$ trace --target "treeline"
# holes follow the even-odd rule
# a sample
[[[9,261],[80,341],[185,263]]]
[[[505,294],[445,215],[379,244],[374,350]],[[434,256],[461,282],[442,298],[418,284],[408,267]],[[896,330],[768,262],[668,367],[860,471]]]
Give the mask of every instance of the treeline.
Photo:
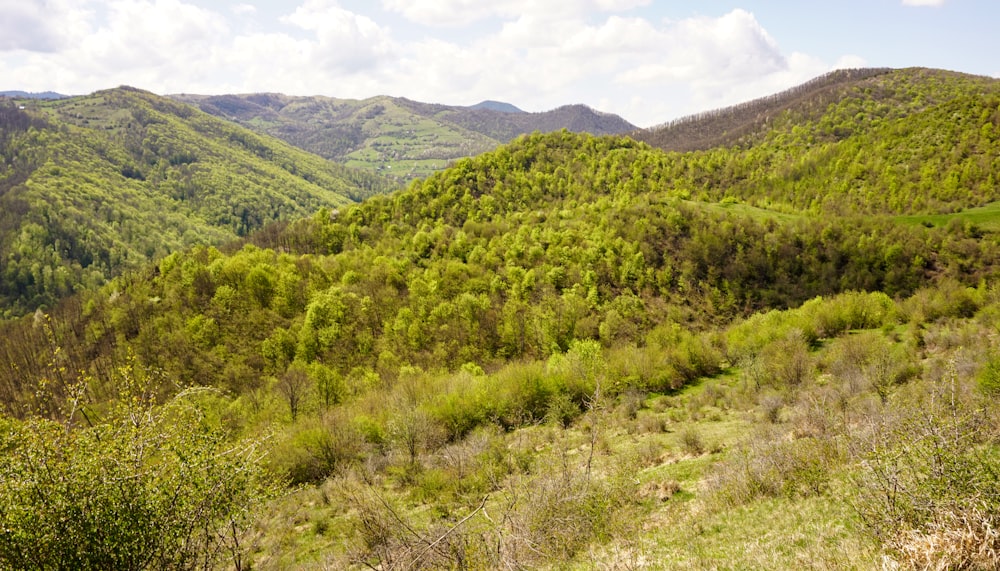
[[[832,71],[790,89],[774,94],[724,108],[706,111],[683,117],[643,130],[633,132],[631,136],[664,150],[683,152],[708,149],[719,146],[728,147],[748,136],[764,132],[770,121],[784,111],[806,106],[822,112],[826,105],[843,97],[845,89],[862,80],[891,72],[891,68],[858,68]]]

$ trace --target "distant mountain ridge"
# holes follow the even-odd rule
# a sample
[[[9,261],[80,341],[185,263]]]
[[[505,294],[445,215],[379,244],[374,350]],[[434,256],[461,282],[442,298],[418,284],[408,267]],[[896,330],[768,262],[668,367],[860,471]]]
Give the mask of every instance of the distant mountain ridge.
[[[496,111],[515,113],[521,113],[524,111],[513,105],[508,103],[490,100],[486,100],[468,107],[471,109],[484,109]]]
[[[197,106],[205,112],[234,121],[248,128],[280,138],[291,144],[348,166],[389,173],[398,178],[424,176],[445,167],[456,159],[476,155],[510,141],[519,135],[536,131],[549,132],[564,129],[596,135],[622,134],[635,130],[636,126],[616,115],[598,112],[584,105],[569,105],[538,113],[525,112],[508,103],[488,100],[469,107],[427,103],[397,97],[381,96],[358,100],[317,96],[307,97],[267,93],[210,96],[182,94],[171,97]]]
[[[35,99],[52,100],[65,98],[70,96],[50,91],[40,92],[29,92],[17,90],[10,91],[0,91],[0,96],[21,99]]]

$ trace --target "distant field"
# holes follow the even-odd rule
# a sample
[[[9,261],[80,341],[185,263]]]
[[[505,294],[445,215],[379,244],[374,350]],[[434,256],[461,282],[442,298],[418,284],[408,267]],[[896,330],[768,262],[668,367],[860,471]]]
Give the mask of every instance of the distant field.
[[[974,224],[983,230],[993,232],[1000,231],[1000,200],[981,207],[973,208],[950,214],[918,215],[911,215],[894,217],[898,221],[909,224],[919,224],[927,226],[944,226],[956,219]]]
[[[406,160],[382,160],[375,158],[368,160],[352,157],[344,165],[353,168],[369,169],[387,175],[406,179],[426,177],[435,172],[446,168],[449,161],[444,159]]]
[[[709,202],[700,203],[706,208],[713,211],[722,212],[728,212],[742,215],[759,220],[769,218],[775,219],[779,221],[787,221],[805,217],[804,214],[784,212],[772,209],[758,207],[738,202],[726,202],[724,201],[719,203]]]

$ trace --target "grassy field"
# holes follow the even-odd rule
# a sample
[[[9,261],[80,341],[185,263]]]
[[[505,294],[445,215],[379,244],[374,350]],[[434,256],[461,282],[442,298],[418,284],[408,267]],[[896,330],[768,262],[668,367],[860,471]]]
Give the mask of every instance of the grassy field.
[[[738,368],[672,393],[648,395],[640,401],[626,398],[603,410],[590,412],[565,429],[549,424],[524,427],[502,437],[509,454],[529,456],[532,475],[558,473],[563,469],[581,473],[591,461],[595,478],[612,481],[624,473],[635,499],[598,539],[566,561],[540,567],[550,569],[667,569],[712,570],[731,569],[871,569],[878,566],[878,551],[860,531],[852,504],[848,471],[836,469],[821,494],[767,496],[738,506],[721,505],[710,483],[720,467],[749,442],[758,439],[762,428],[792,435],[796,425],[786,411],[776,426],[768,422]],[[304,488],[281,500],[258,532],[255,566],[261,569],[331,569],[351,565],[349,553],[357,553],[358,510],[345,504],[344,495],[360,494],[363,487],[356,475],[330,479],[320,486]],[[451,504],[444,482],[435,483],[433,466],[440,464],[442,451],[421,460],[425,467],[415,482],[406,485],[398,478],[377,478],[368,484],[381,501],[398,509],[400,520],[420,531],[444,517],[472,516],[461,530],[482,534],[509,508],[510,488],[527,476],[509,476],[503,488],[488,495],[479,513],[472,504]],[[812,383],[802,391],[817,390]]]
[[[347,166],[372,170],[395,177],[409,179],[427,176],[446,167],[450,162],[462,157],[473,156],[492,149],[501,143],[480,135],[427,118],[414,116],[387,100],[379,108],[358,111],[361,130],[367,137],[364,147],[347,154],[344,158]]]
[[[967,209],[959,212],[947,214],[919,215],[897,216],[895,220],[907,224],[943,227],[957,220],[962,224],[972,224],[985,231],[995,232],[1000,230],[1000,202],[994,202],[981,207]]]

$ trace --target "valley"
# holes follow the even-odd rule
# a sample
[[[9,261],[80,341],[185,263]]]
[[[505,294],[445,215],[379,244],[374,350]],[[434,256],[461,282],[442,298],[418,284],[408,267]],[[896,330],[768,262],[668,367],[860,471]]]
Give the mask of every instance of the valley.
[[[537,131],[548,132],[562,129],[599,135],[627,133],[636,127],[617,116],[600,113],[582,105],[567,105],[547,112],[527,113],[507,104],[483,104],[466,107],[423,103],[407,99],[383,96],[360,100],[351,100],[321,97],[295,97],[276,94],[250,94],[217,96],[175,95],[176,99],[194,104],[207,113],[235,121],[253,130],[274,136],[296,146],[348,166],[379,173],[405,182],[443,169],[456,160],[480,154],[521,135]]]

